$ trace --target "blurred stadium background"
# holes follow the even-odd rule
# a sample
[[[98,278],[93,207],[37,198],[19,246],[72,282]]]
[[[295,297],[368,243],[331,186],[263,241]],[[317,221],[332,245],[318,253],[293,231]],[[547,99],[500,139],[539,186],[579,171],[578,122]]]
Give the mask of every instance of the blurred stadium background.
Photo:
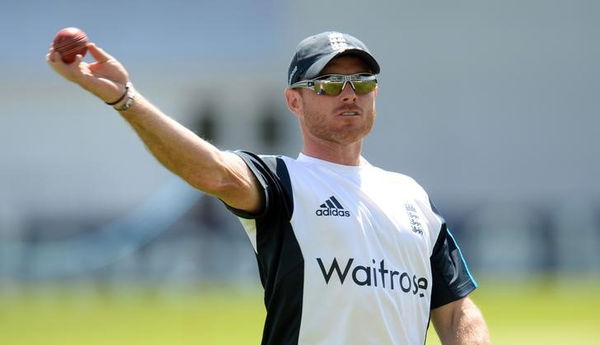
[[[95,42],[124,63],[138,89],[173,117],[223,148],[296,155],[300,147],[295,120],[286,110],[282,96],[288,64],[297,42],[310,34],[333,29],[350,33],[364,40],[382,63],[377,122],[365,148],[365,156],[377,165],[413,176],[426,188],[456,234],[481,286],[473,296],[487,317],[494,344],[600,344],[600,118],[599,113],[600,3],[591,0],[459,1],[228,1],[81,1],[0,2],[0,163],[0,344],[259,344],[264,313],[252,249],[237,221],[218,202],[204,196],[173,177],[150,156],[122,119],[102,103],[52,73],[43,58],[55,33],[64,26],[81,26]],[[432,333],[427,344],[439,343]]]

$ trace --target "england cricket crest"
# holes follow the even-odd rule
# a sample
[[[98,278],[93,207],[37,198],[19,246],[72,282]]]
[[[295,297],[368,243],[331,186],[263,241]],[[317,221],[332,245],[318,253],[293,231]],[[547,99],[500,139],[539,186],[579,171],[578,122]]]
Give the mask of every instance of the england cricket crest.
[[[405,206],[411,229],[413,232],[421,235],[423,234],[423,228],[420,222],[418,214],[416,209],[413,204],[407,203],[406,202]]]
[[[332,50],[337,51],[343,50],[347,48],[348,46],[346,41],[344,37],[341,33],[333,33],[329,35],[329,39]]]

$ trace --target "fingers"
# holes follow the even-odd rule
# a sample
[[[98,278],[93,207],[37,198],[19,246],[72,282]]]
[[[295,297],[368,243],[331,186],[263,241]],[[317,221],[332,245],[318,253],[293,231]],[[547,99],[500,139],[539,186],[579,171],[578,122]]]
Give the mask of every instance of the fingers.
[[[54,63],[56,60],[56,56],[57,52],[54,50],[52,46],[51,46],[46,56],[46,61],[49,63]],[[60,60],[60,57],[59,58]]]
[[[58,69],[62,67],[61,65],[65,65],[59,53],[51,49],[46,56],[47,61],[54,69]]]
[[[52,63],[54,62],[53,53],[54,52],[50,52],[46,54],[46,60],[48,63]]]
[[[77,54],[74,61],[71,63],[74,64],[76,66],[77,66],[82,62],[83,56],[84,55],[78,54]]]
[[[66,63],[63,61],[60,53],[51,48],[46,56],[46,61],[55,72],[67,79],[71,81],[74,81],[80,78],[82,74],[81,67],[83,57],[80,53],[76,56],[74,61],[70,63]]]
[[[56,67],[60,67],[64,68],[69,65],[62,60],[62,57],[60,53],[52,48],[51,48],[46,56],[46,60],[50,63]],[[80,58],[79,63],[81,60]],[[77,61],[77,60],[78,59],[74,60]]]
[[[124,85],[129,79],[127,71],[119,61],[102,49],[93,43],[88,43],[87,47],[90,53],[96,62],[88,65],[89,70],[95,75]]]
[[[92,63],[83,62],[83,54],[77,54],[73,62],[69,63],[65,63],[62,59],[61,54],[50,47],[46,57],[47,62],[54,71],[66,79],[79,85],[86,90],[104,101],[118,98],[123,93],[122,88],[128,80],[128,76],[127,72],[121,64],[110,55],[92,43],[87,45],[88,50],[96,62]]]
[[[112,56],[107,53],[102,49],[98,47],[93,43],[88,43],[87,47],[90,52],[90,53],[95,60],[99,63],[104,63],[114,59]]]
[[[68,64],[63,61],[61,56],[59,52],[52,50],[46,55],[48,63],[52,66],[50,67],[52,67],[59,72],[63,71],[67,69],[68,69]]]

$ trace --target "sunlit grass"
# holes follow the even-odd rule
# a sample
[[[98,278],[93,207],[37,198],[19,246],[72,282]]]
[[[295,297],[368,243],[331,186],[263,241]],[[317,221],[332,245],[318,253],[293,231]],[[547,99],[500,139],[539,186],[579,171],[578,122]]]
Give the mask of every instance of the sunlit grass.
[[[165,294],[146,289],[135,289],[112,291],[101,291],[77,288],[62,289],[52,288],[29,289],[0,296],[0,344],[23,345],[43,344],[128,345],[196,344],[227,345],[259,344],[264,318],[261,291],[212,287],[195,289],[191,291]],[[497,345],[528,344],[557,344],[600,345],[600,288],[599,281],[583,283],[574,279],[558,286],[540,279],[532,283],[509,283],[482,282],[481,287],[471,296],[484,312],[492,334],[493,343]],[[427,345],[439,344],[435,333],[430,329]]]

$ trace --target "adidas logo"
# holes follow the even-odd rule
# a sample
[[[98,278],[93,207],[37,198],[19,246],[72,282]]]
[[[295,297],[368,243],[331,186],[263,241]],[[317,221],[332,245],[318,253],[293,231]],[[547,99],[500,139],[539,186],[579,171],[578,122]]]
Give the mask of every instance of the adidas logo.
[[[344,209],[344,208],[334,196],[332,196],[324,202],[326,203],[321,204],[319,210],[318,208],[315,212],[317,216],[329,216],[346,217],[350,217],[350,212]]]

